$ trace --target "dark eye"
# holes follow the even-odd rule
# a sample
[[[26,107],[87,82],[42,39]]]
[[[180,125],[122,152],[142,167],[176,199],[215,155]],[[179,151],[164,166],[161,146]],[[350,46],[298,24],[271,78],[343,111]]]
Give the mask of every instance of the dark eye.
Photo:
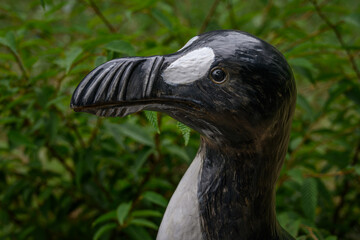
[[[213,69],[212,68],[210,75],[211,80],[216,83],[219,84],[225,82],[227,79],[227,74],[224,70],[224,69],[217,67]]]

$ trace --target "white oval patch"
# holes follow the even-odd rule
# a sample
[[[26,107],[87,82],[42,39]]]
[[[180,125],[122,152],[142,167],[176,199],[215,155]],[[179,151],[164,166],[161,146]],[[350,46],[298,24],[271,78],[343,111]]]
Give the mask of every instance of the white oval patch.
[[[214,60],[215,55],[212,49],[208,47],[204,47],[190,52],[176,60],[167,67],[162,74],[162,76],[165,82],[171,84],[188,84],[194,82],[202,77],[208,72],[211,65]]]

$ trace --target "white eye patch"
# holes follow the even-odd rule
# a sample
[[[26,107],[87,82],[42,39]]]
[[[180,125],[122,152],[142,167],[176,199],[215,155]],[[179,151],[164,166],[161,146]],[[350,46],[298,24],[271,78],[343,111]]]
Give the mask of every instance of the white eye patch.
[[[176,60],[167,67],[162,74],[164,81],[169,84],[188,84],[193,82],[204,76],[208,72],[210,67],[214,60],[215,55],[212,49],[208,47],[204,47],[190,52]]]

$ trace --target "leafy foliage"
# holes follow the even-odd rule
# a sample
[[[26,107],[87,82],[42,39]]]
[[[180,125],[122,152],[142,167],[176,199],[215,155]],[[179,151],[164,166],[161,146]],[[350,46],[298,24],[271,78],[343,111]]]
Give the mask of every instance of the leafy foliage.
[[[75,113],[69,109],[70,97],[76,85],[94,67],[112,58],[135,55],[145,56],[171,53],[180,48],[187,40],[201,32],[218,29],[237,29],[249,32],[275,45],[286,57],[293,68],[298,87],[298,100],[287,158],[278,182],[277,197],[278,218],[283,227],[299,239],[360,239],[360,197],[360,125],[360,77],[359,68],[360,32],[360,2],[355,0],[343,1],[298,0],[252,1],[229,0],[199,1],[152,0],[112,1],[81,0],[77,1],[33,0],[21,5],[18,1],[3,0],[0,9],[0,218],[0,239],[154,239],[168,200],[197,150],[199,136],[169,117],[152,113],[138,114],[122,119],[104,119],[81,113]]]

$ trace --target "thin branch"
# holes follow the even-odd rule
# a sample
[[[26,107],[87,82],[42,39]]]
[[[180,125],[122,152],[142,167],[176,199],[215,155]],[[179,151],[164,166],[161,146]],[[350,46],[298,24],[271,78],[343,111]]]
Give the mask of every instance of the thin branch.
[[[302,224],[302,225],[308,232],[310,237],[314,240],[318,240],[318,239],[314,233],[313,230],[313,228]]]
[[[355,170],[354,169],[350,169],[348,170],[344,170],[335,172],[327,173],[313,173],[303,174],[303,178],[329,178],[333,177],[342,176],[348,175],[354,173]],[[285,182],[290,179],[290,176],[288,175],[284,175],[278,180],[277,185],[277,187],[279,187]]]
[[[13,56],[14,56],[17,63],[26,81],[27,80],[29,79],[29,75],[25,67],[21,58],[18,53],[13,51],[11,48],[7,47]]]
[[[340,213],[345,204],[345,198],[351,188],[350,185],[350,178],[349,180],[348,178],[344,180],[344,184],[342,188],[342,190],[340,194],[340,199],[339,203],[335,209],[333,216],[333,224],[335,225],[338,223],[340,215]],[[354,155],[350,164],[351,166],[355,166],[358,162],[359,160],[360,146],[360,142],[356,147]],[[332,230],[335,231],[335,230],[336,229]]]
[[[86,145],[87,147],[91,146],[92,142],[95,138],[102,123],[102,118],[97,118],[96,124],[92,131],[90,136]]]
[[[116,29],[115,28],[107,19],[102,13],[93,0],[89,0],[89,4],[90,6],[94,11],[100,18],[104,23],[110,31],[110,32],[115,33],[116,33]],[[85,3],[88,4],[85,0],[81,0]]]
[[[234,6],[233,8],[232,0],[228,0],[227,3],[227,7],[226,5],[227,10],[229,13],[229,18],[231,26],[234,29],[238,29],[237,25],[236,18],[234,11]]]
[[[144,189],[146,184],[150,179],[156,172],[157,168],[162,161],[164,156],[161,152],[161,142],[160,135],[161,134],[155,133],[154,140],[156,153],[151,154],[149,158],[151,165],[150,164],[150,169],[142,180],[141,179],[140,185],[135,194],[134,197],[135,200],[132,202],[131,211],[135,208],[138,203],[142,200],[142,193]],[[160,130],[161,128],[161,121],[162,115],[160,112],[158,115],[158,126]],[[122,226],[119,227],[123,229],[126,225]]]
[[[307,178],[324,178],[331,177],[342,176],[346,175],[351,174],[355,171],[354,169],[351,169],[347,170],[341,171],[329,173],[315,173],[305,174],[304,177]]]
[[[260,35],[261,33],[264,29],[267,23],[266,19],[267,19],[269,13],[273,5],[273,0],[269,0],[265,8],[263,8],[263,10],[261,18],[261,23],[259,27],[257,29],[256,35]]]
[[[62,83],[65,78],[68,77],[68,74],[65,73],[65,71],[57,78],[56,78],[54,83],[56,87],[56,88],[59,92]],[[87,54],[83,53],[81,58],[72,64],[69,70],[69,74],[73,68],[77,66],[81,63],[88,59],[91,55],[92,54],[85,53]]]
[[[57,153],[55,149],[50,146],[48,142],[46,145],[48,149],[52,155],[52,156],[56,158],[70,174],[73,178],[75,177],[75,173],[73,169],[68,165],[67,165],[65,160],[62,156]]]
[[[320,55],[324,55],[327,54],[332,55],[336,54],[335,55],[342,59],[346,58],[348,56],[345,56],[344,52],[339,50],[329,49],[325,49],[321,50],[305,51],[304,52],[293,54],[289,57],[289,59],[293,59],[295,58],[311,56],[311,57],[316,56],[322,54]]]
[[[303,14],[299,16],[296,14],[293,15],[286,21],[284,26],[286,27],[290,26],[291,23],[295,21],[304,21],[310,18],[314,13],[314,11],[310,10],[309,10]],[[322,7],[327,4],[330,0],[324,0],[324,1],[320,3],[320,7]],[[299,7],[304,7],[305,1],[304,3],[303,1],[304,5],[303,5]]]
[[[97,175],[95,175],[94,180],[94,182],[101,191],[102,191],[109,202],[113,202],[113,199],[111,195],[99,180],[97,177]]]
[[[75,135],[79,141],[82,148],[85,149],[86,147],[85,141],[83,139],[78,130],[77,126],[73,123],[67,120],[66,121],[66,126],[73,130],[75,134]],[[59,113],[63,115],[61,116],[66,119],[65,114],[64,116],[61,112]]]
[[[359,128],[359,127],[355,125],[349,128],[345,129],[341,132],[332,136],[332,138],[323,139],[322,141],[317,141],[317,142],[314,146],[307,150],[310,152],[316,151],[315,150],[316,148],[320,146],[328,143],[333,141],[338,138],[352,133]]]
[[[346,45],[341,34],[336,25],[332,23],[322,11],[316,0],[309,0],[313,5],[319,17],[332,29],[336,36],[341,46],[345,51],[347,55],[352,67],[356,74],[359,81],[360,81],[360,72],[356,64],[354,57]]]
[[[287,161],[286,168],[289,169],[291,168],[296,160],[296,158],[295,158],[297,153],[311,136],[312,131],[313,131],[316,126],[325,115],[323,111],[318,117],[308,128],[301,141],[296,148],[292,151],[290,155],[290,159]]]
[[[331,138],[324,140],[320,141],[316,144],[310,149],[309,148],[309,152],[312,152],[319,146],[330,142],[333,141],[339,137],[346,135],[352,132],[356,129],[358,128],[358,126],[354,126],[352,127],[347,129],[340,133],[335,135]],[[348,170],[343,170],[336,172],[331,173],[315,174],[304,174],[303,176],[304,178],[311,177],[319,178],[332,177],[344,175],[348,175],[354,172],[353,168]],[[288,171],[289,168],[290,170],[293,165],[295,161],[295,155],[296,153],[310,136],[310,132],[309,134],[306,133],[303,139],[303,140],[298,146],[291,154],[290,159],[286,162],[291,162],[285,166]],[[279,187],[291,177],[286,174],[285,174],[278,180],[277,185],[277,187]],[[310,127],[311,131],[315,128],[314,127]]]
[[[208,13],[208,14],[205,19],[199,31],[199,34],[203,33],[206,29],[208,25],[209,24],[211,19],[214,14],[217,7],[220,1],[221,0],[214,0],[214,1]]]
[[[318,30],[311,33],[305,37],[297,40],[293,42],[281,51],[286,52],[288,51],[294,47],[311,39],[331,29],[327,28],[323,28],[325,29]]]

